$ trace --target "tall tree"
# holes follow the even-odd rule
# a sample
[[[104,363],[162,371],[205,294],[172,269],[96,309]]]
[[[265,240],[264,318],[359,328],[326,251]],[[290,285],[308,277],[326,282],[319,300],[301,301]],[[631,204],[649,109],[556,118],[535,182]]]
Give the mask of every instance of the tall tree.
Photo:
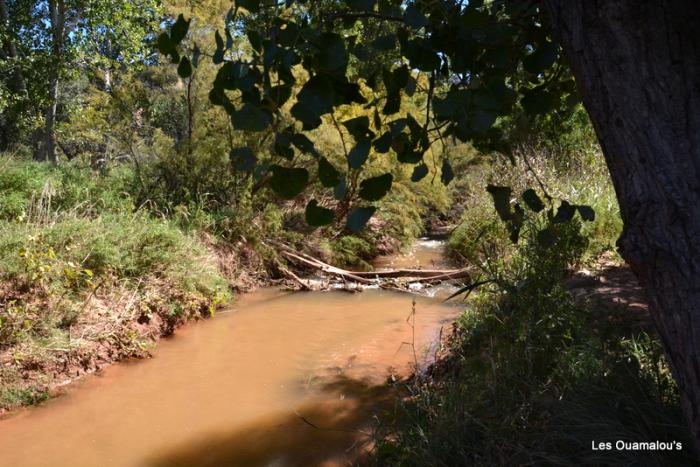
[[[13,92],[26,94],[34,108],[41,109],[44,118],[39,147],[35,152],[37,158],[57,163],[55,128],[62,79],[80,70],[87,72],[96,67],[127,66],[150,59],[150,38],[157,29],[162,18],[162,8],[158,0],[119,1],[91,0],[54,0],[40,1],[18,0],[13,1],[1,0],[0,5],[0,21],[6,30],[0,36],[7,56],[17,62],[23,62],[31,80],[24,76],[20,67],[15,68]]]
[[[700,37],[697,33],[697,19],[700,14],[700,4],[692,0],[676,0],[665,2],[622,0],[591,2],[583,0],[546,0],[555,30],[565,50],[603,150],[618,197],[625,229],[618,243],[621,253],[639,279],[649,298],[654,321],[680,389],[692,432],[696,440],[700,440],[700,246],[698,242],[700,235]]]

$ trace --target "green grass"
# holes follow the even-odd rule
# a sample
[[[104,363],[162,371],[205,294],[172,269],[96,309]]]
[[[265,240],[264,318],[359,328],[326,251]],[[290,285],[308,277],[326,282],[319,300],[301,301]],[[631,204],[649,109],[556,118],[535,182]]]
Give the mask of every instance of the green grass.
[[[430,375],[403,384],[393,412],[387,413],[371,463],[396,466],[513,465],[696,465],[696,459],[681,410],[677,388],[666,363],[659,340],[646,329],[604,325],[592,318],[600,313],[597,305],[575,302],[563,285],[570,270],[597,258],[603,251],[611,251],[621,230],[619,211],[601,156],[592,153],[565,163],[527,155],[534,174],[523,176],[523,168],[504,164],[473,165],[472,175],[459,181],[465,208],[461,222],[449,240],[451,254],[476,267],[486,284],[472,293],[449,347],[446,359],[432,369]],[[595,222],[574,221],[556,226],[555,244],[546,247],[537,241],[537,233],[546,223],[543,215],[527,214],[518,245],[509,240],[507,230],[494,211],[492,198],[484,190],[486,183],[511,186],[515,197],[531,186],[543,193],[540,182],[553,198],[592,205],[597,213]],[[683,451],[592,451],[591,441],[681,441]]]
[[[2,160],[0,176],[0,280],[3,295],[0,299],[0,353],[12,363],[3,369],[0,381],[0,408],[37,403],[46,397],[41,388],[50,386],[45,376],[55,373],[59,355],[93,359],[98,346],[107,343],[116,356],[142,355],[153,334],[136,330],[136,321],[147,324],[157,317],[157,332],[168,333],[178,324],[192,317],[207,314],[232,297],[228,281],[219,270],[216,256],[199,240],[195,231],[185,232],[177,221],[157,216],[142,209],[137,210],[131,193],[133,174],[127,167],[119,167],[105,175],[71,164],[56,168],[43,164],[6,158]]]

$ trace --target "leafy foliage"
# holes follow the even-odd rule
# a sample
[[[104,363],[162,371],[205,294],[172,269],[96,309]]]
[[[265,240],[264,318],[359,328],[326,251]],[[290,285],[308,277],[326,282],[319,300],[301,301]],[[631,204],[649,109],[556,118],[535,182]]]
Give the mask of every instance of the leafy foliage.
[[[559,107],[561,95],[570,103],[577,99],[572,80],[563,72],[559,47],[549,34],[546,19],[537,3],[509,2],[405,2],[397,0],[371,1],[332,1],[315,5],[302,1],[236,3],[227,16],[224,36],[216,31],[213,62],[220,67],[209,98],[229,114],[235,130],[261,132],[272,136],[278,156],[296,163],[302,171],[307,163],[303,156],[319,157],[313,141],[305,135],[331,119],[339,132],[354,141],[346,150],[347,169],[338,173],[321,159],[319,174],[325,187],[332,188],[340,204],[354,203],[355,190],[338,190],[337,179],[354,180],[356,172],[363,170],[371,155],[392,152],[400,162],[415,165],[413,179],[417,181],[428,175],[424,157],[436,141],[449,137],[472,142],[482,148],[506,148],[506,142],[499,127],[499,118],[510,115],[518,105],[535,116]],[[300,195],[306,183],[300,170],[293,178],[295,188],[281,192],[281,178],[293,173],[279,170],[280,165],[258,162],[254,170],[263,173],[271,171],[270,187],[286,199]],[[168,35],[164,33],[159,41],[160,51],[174,58],[189,23],[179,16]],[[392,50],[399,51],[397,59],[366,75],[357,75],[354,62],[370,60]],[[387,194],[387,182],[374,179],[359,189],[359,197],[375,202]],[[403,112],[403,100],[419,91],[426,93],[425,106],[416,114]],[[367,112],[337,124],[335,113],[349,105],[363,105]],[[441,181],[447,185],[455,178],[449,159],[442,160]],[[247,42],[250,53],[232,55],[233,36]],[[502,218],[511,222],[512,237],[517,240],[519,205],[514,206],[512,216]],[[384,33],[366,37],[356,31],[371,30],[377,24],[388,26]],[[367,210],[356,210],[350,226],[359,227],[358,220],[368,220]],[[180,60],[181,76],[189,76],[190,61],[185,56]],[[305,139],[298,155],[290,148],[293,139]],[[516,28],[516,23],[530,20],[534,28]],[[586,218],[591,212],[583,208]]]

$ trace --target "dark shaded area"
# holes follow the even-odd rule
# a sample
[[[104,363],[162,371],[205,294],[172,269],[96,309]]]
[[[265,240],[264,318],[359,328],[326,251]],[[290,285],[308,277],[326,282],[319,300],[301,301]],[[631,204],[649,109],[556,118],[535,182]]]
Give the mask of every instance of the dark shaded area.
[[[566,282],[566,286],[578,304],[587,304],[586,308],[590,310],[594,326],[601,330],[613,330],[618,335],[623,330],[629,332],[641,330],[655,333],[649,310],[647,298],[637,279],[627,265],[610,262],[603,262],[601,270],[596,271],[594,275],[588,272],[578,272]]]
[[[235,466],[261,466],[265,465],[284,466],[347,465],[356,461],[373,445],[376,417],[392,405],[394,392],[392,387],[372,384],[366,381],[341,376],[322,386],[318,400],[304,404],[294,412],[282,412],[263,418],[227,433],[221,433],[188,442],[184,445],[174,447],[171,453],[153,459],[146,464],[152,467],[190,466],[194,467]]]

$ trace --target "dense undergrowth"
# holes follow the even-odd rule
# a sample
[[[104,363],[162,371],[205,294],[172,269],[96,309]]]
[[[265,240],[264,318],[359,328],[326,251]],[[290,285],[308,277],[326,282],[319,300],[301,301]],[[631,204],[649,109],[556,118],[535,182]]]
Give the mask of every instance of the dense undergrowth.
[[[555,199],[585,200],[596,209],[596,222],[582,222],[578,215],[572,222],[559,224],[554,244],[543,244],[537,235],[543,224],[543,214],[527,214],[519,243],[513,244],[503,223],[498,219],[488,194],[469,187],[469,180],[462,180],[465,196],[463,219],[448,241],[453,256],[478,267],[480,288],[470,289],[465,312],[457,323],[444,359],[433,366],[425,377],[416,377],[404,386],[394,410],[388,416],[372,461],[380,465],[433,466],[479,465],[696,465],[691,440],[682,415],[678,393],[655,332],[648,326],[638,325],[632,310],[573,297],[566,286],[573,271],[584,266],[596,270],[596,260],[604,251],[616,262],[613,248],[621,227],[614,195],[599,154],[579,154],[563,168],[542,154],[529,153],[519,159],[527,158],[528,181],[523,182],[508,164],[485,175],[496,184],[511,184],[516,194],[532,184]],[[615,442],[682,442],[683,450],[617,450]],[[593,450],[592,442],[612,442],[611,450]],[[585,166],[585,180],[575,175]]]

